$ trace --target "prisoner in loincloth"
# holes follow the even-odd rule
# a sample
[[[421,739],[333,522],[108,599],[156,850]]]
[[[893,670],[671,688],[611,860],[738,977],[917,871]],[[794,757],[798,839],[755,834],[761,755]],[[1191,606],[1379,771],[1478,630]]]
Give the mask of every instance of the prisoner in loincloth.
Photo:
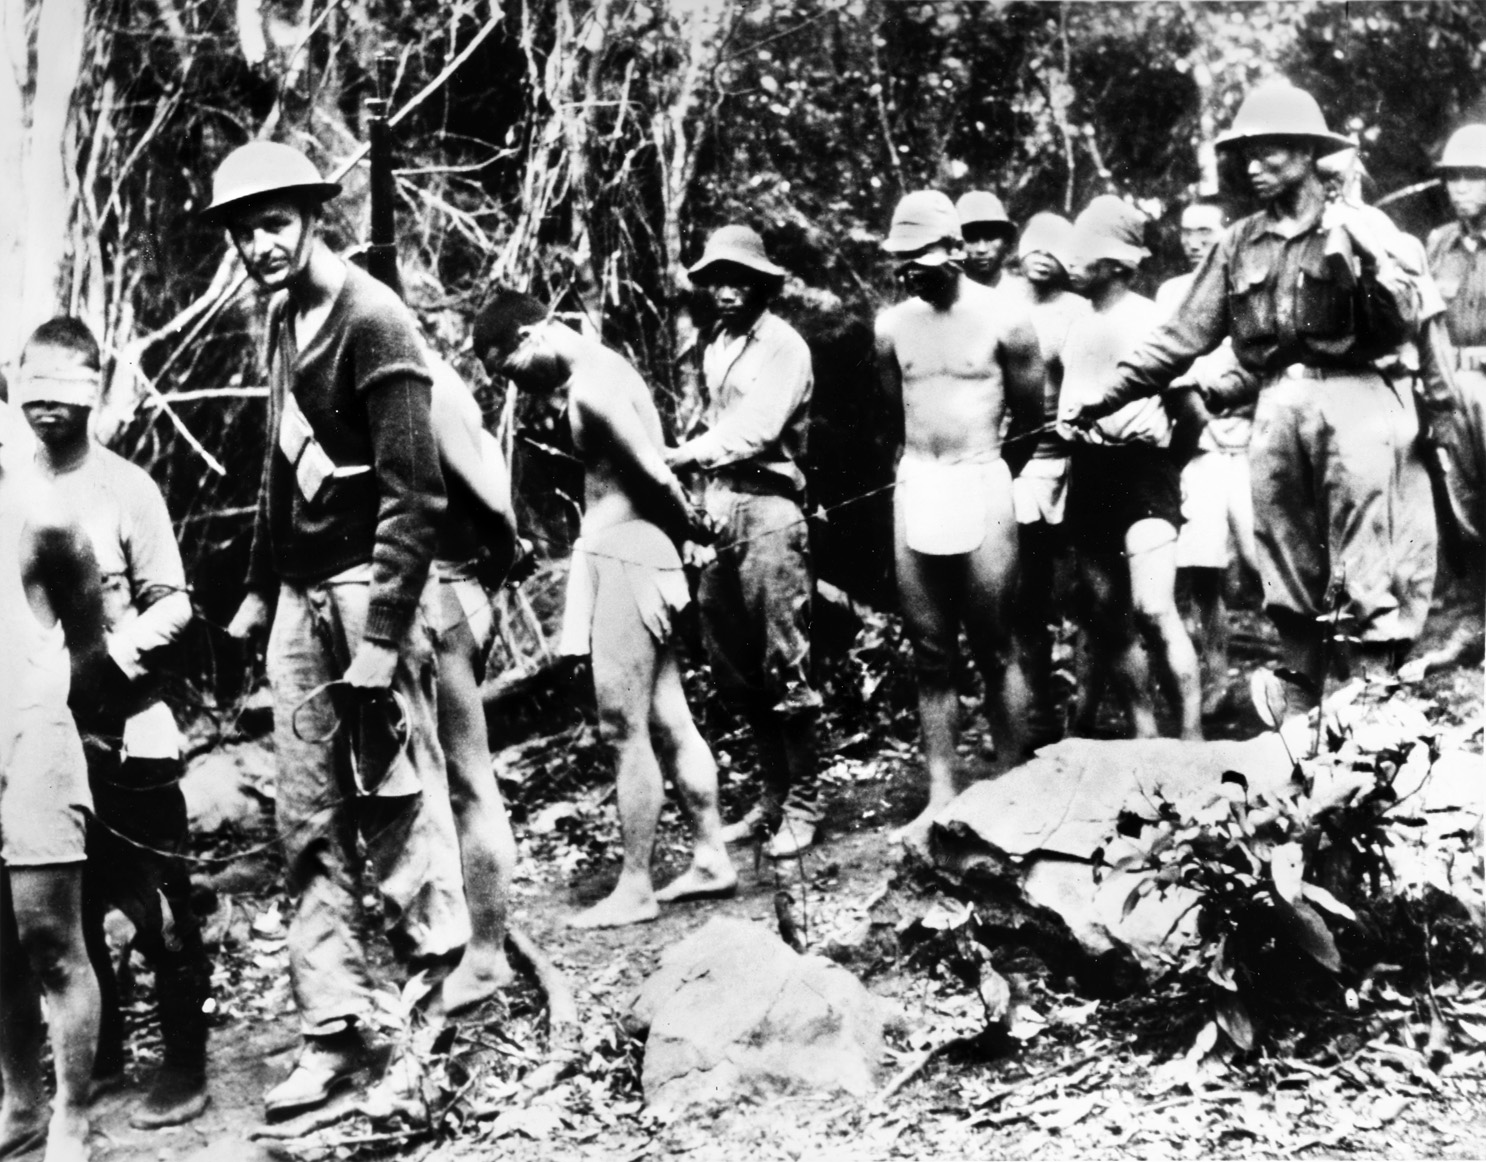
[[[563,653],[590,654],[602,738],[614,754],[624,860],[618,882],[609,896],[568,920],[574,927],[613,927],[656,919],[660,902],[732,894],[737,878],[721,837],[716,764],[687,707],[671,633],[673,615],[690,599],[676,543],[699,531],[684,490],[664,461],[661,423],[647,384],[623,357],[556,320],[532,297],[502,288],[483,309],[475,327],[476,352],[491,373],[505,375],[524,391],[565,392],[574,447],[585,468],[585,513],[572,564],[561,642]],[[659,891],[654,890],[650,867],[663,796],[662,769],[675,781],[696,831],[690,868]]]

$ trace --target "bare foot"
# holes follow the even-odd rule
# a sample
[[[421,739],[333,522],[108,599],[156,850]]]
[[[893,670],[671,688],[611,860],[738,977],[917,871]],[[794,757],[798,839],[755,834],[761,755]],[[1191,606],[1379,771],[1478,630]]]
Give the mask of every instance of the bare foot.
[[[938,802],[931,800],[922,812],[906,825],[891,833],[890,839],[923,856],[927,851],[929,830],[934,821],[948,804],[950,799]]]
[[[711,859],[706,867],[699,861],[694,861],[691,867],[655,893],[656,900],[666,903],[690,899],[713,899],[730,897],[736,893],[737,874],[725,856],[719,864]]]
[[[468,949],[459,963],[443,981],[439,990],[430,1002],[429,1013],[432,1018],[454,1018],[471,1011],[515,981],[515,973],[503,951],[492,954],[472,954]]]
[[[583,929],[619,927],[653,921],[659,916],[659,906],[654,891],[647,886],[642,889],[627,884],[622,878],[609,896],[587,909],[567,918],[566,922],[569,927]]]
[[[87,1144],[90,1128],[86,1117],[68,1116],[58,1111],[53,1116],[47,1130],[46,1149],[43,1162],[90,1162],[91,1154]]]

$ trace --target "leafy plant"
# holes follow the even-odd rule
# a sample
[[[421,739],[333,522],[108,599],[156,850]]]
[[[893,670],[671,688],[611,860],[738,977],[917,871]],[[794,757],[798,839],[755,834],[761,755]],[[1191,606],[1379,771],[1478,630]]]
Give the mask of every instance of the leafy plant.
[[[1422,820],[1406,810],[1412,801],[1399,787],[1413,786],[1437,755],[1425,738],[1364,738],[1364,732],[1329,727],[1324,754],[1292,762],[1292,779],[1279,791],[1251,793],[1248,780],[1236,771],[1224,774],[1219,794],[1205,802],[1176,803],[1156,797],[1154,818],[1125,817],[1107,845],[1101,876],[1129,872],[1139,876],[1123,904],[1126,916],[1148,897],[1178,895],[1187,902],[1171,930],[1189,922],[1191,938],[1174,957],[1173,974],[1207,1009],[1196,1045],[1204,1052],[1227,1045],[1249,1051],[1303,1008],[1333,1004],[1390,948],[1383,910],[1396,903],[1391,853]]]

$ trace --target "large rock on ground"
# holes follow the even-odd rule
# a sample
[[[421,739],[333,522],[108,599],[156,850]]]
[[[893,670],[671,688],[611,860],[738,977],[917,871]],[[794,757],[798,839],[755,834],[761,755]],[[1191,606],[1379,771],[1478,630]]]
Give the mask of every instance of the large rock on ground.
[[[795,953],[767,928],[742,920],[716,918],[663,955],[659,969],[645,982],[630,1009],[628,1023],[634,1032],[647,1035],[642,1080],[647,1106],[658,1111],[733,1103],[741,1097],[813,1090],[842,1091],[862,1097],[873,1090],[883,1055],[883,1031],[892,1011],[888,1003],[874,996],[848,971],[824,959]]]
[[[1158,799],[1167,801],[1188,817],[1219,796],[1224,773],[1243,774],[1251,794],[1278,792],[1289,784],[1292,763],[1280,737],[1271,733],[1246,741],[1183,742],[1169,739],[1117,741],[1070,739],[1042,750],[1034,760],[996,780],[973,784],[940,815],[929,835],[929,858],[941,870],[1012,912],[1019,908],[1081,949],[1086,979],[1114,990],[1135,984],[1192,934],[1192,894],[1183,890],[1146,894],[1128,914],[1123,907],[1139,877],[1129,872],[1095,878],[1096,852],[1113,861],[1123,854],[1114,835],[1122,813],[1153,818]],[[1420,749],[1414,773],[1399,776],[1400,794],[1414,794],[1428,821],[1419,846],[1426,849],[1444,835],[1480,826],[1480,786],[1464,770],[1481,771],[1480,756],[1447,755],[1431,767]],[[1345,761],[1312,768],[1319,784],[1328,779],[1339,801],[1372,779]]]

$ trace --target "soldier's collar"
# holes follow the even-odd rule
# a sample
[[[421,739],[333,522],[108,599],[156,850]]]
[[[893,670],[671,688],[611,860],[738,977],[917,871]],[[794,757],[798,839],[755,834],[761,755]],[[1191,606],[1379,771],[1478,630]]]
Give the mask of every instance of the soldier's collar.
[[[1263,224],[1260,233],[1267,233],[1286,240],[1299,237],[1319,227],[1324,211],[1324,204],[1308,217],[1292,223],[1277,216],[1272,207],[1266,207],[1261,220]]]

